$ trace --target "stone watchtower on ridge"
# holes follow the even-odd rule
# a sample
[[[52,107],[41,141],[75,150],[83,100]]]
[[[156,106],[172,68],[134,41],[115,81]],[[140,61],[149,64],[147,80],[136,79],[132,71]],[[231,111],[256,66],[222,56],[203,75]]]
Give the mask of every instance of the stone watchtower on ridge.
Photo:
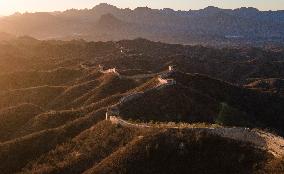
[[[106,114],[106,120],[109,120],[110,118],[110,117],[114,116],[118,117],[116,116],[119,116],[119,111],[118,107],[114,106],[109,108],[108,107]]]
[[[177,71],[177,66],[175,65],[170,65],[168,70],[169,72],[173,72]]]

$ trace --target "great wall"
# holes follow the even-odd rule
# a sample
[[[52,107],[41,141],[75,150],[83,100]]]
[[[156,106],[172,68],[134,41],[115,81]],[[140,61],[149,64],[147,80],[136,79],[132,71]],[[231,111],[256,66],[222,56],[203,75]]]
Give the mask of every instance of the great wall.
[[[177,127],[174,126],[166,128],[173,129],[189,129],[195,131],[203,131],[213,135],[216,135],[222,137],[244,142],[249,143],[253,145],[257,148],[267,151],[273,155],[278,158],[284,156],[284,140],[282,137],[269,133],[255,129],[251,129],[238,127],[229,127],[231,128],[223,127],[214,128],[212,127],[197,128],[189,127]],[[124,97],[116,104],[110,107],[109,108],[106,113],[106,120],[111,122],[113,124],[118,124],[124,126],[134,127],[139,128],[158,128],[150,124],[140,123],[142,124],[132,123],[127,121],[120,118],[119,106],[127,102],[142,96],[146,93],[153,90],[158,90],[164,87],[177,84],[174,79],[168,78],[171,73],[175,71],[175,67],[170,65],[168,72],[162,73],[164,74],[159,75],[158,79],[159,83],[153,88],[142,92],[138,92],[130,94]],[[105,73],[117,73],[114,68],[109,71],[102,71]]]
[[[138,92],[134,92],[125,96],[116,104],[109,107],[106,113],[106,119],[109,119],[111,115],[112,116],[119,116],[119,106],[124,104],[125,103],[135,99],[141,97],[149,92],[153,91],[154,90],[159,90],[163,88],[168,86],[175,85],[176,83],[176,81],[174,79],[168,78],[170,74],[174,72],[175,70],[173,66],[169,66],[169,71],[159,75],[158,80],[159,83],[154,87],[153,88]],[[115,72],[109,71],[107,71],[107,72],[112,73],[114,73]],[[104,71],[101,69],[100,71],[106,72],[106,71]],[[115,74],[116,73],[119,75],[116,71]]]
[[[163,128],[172,129],[186,129],[198,132],[205,132],[212,135],[216,135],[221,137],[248,143],[259,149],[264,150],[270,153],[275,157],[277,158],[281,158],[284,154],[284,139],[281,137],[270,133],[255,129],[251,129],[238,127],[229,127],[231,128],[224,127],[220,127],[216,128],[212,127],[206,127],[200,128],[188,127],[168,126],[170,127],[165,127]],[[142,128],[158,128],[157,126],[149,124],[141,123],[142,124],[132,123],[124,120],[118,117],[114,116],[112,116],[108,117],[108,119],[112,124],[116,124],[129,127]]]

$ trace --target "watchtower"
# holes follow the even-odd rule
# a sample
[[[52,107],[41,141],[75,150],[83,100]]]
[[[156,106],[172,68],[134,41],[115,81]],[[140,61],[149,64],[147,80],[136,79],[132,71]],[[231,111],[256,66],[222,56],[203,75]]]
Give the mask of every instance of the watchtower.
[[[176,85],[177,84],[176,80],[172,79],[167,79],[167,84],[170,85]]]
[[[170,66],[169,67],[169,72],[173,72],[177,70],[177,69],[176,65],[172,65]]]
[[[108,107],[106,114],[106,120],[109,120],[111,116],[119,116],[119,111],[118,107],[114,106],[109,108]]]
[[[104,71],[104,67],[101,65],[98,66],[98,71],[103,72]]]

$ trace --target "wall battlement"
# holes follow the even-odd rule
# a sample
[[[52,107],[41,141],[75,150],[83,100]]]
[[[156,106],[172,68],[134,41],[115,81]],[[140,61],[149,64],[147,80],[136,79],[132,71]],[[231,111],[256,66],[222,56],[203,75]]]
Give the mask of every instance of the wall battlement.
[[[168,127],[166,128],[175,129],[189,129],[195,131],[203,131],[213,135],[220,136],[220,137],[232,139],[238,141],[246,142],[254,145],[256,148],[268,151],[269,152],[273,155],[278,158],[282,157],[284,154],[284,139],[281,137],[265,132],[259,130],[237,127],[233,127],[229,128],[223,127],[216,128],[212,127],[197,128],[191,127],[178,127],[172,126],[174,127]],[[156,125],[146,124],[148,123],[137,124],[131,123],[120,118],[115,116],[111,116],[109,120],[113,124],[118,124],[124,126],[134,127],[141,128],[155,128]]]
[[[105,68],[101,65],[98,66],[98,71],[105,74],[110,73],[112,73],[119,74],[116,68],[112,68],[105,70],[103,69]]]

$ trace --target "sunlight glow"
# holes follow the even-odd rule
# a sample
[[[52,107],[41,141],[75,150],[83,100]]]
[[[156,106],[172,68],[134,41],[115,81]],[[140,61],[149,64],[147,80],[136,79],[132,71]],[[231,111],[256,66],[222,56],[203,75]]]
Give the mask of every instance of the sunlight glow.
[[[112,4],[121,8],[135,8],[139,6],[147,6],[153,8],[172,8],[176,10],[180,10],[199,9],[204,8],[208,6],[216,6],[222,8],[228,8],[251,7],[255,7],[261,10],[284,10],[284,1],[282,0],[245,0],[201,0],[203,1],[197,0],[156,0],[152,1],[142,0],[79,0],[18,0],[0,0],[0,15],[8,15],[12,14],[16,12],[21,12],[50,11],[60,11],[72,8],[82,9],[83,8],[91,8],[96,5],[103,2],[107,3]]]

